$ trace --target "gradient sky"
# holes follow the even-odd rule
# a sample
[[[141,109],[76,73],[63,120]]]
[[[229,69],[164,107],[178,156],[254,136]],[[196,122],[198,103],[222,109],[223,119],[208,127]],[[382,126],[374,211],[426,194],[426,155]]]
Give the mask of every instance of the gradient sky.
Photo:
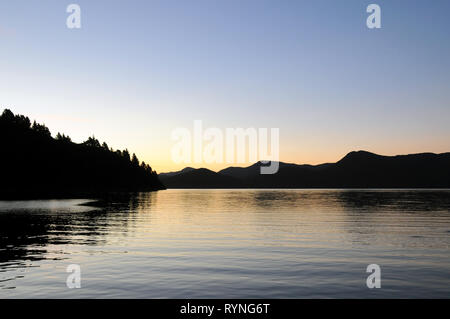
[[[280,159],[287,162],[304,163],[335,162],[350,151],[362,149],[386,155],[422,152],[450,152],[450,1],[400,0],[378,1],[345,0],[339,1],[238,0],[84,1],[29,1],[17,0],[0,2],[0,108],[9,108],[46,124],[54,134],[61,131],[79,143],[92,134],[116,149],[127,148],[160,172],[184,167],[171,162],[171,132],[178,127],[192,128],[194,120],[201,119],[206,127],[280,127]],[[366,27],[366,6],[375,2],[382,7],[382,29],[372,31]],[[82,28],[78,30],[66,28],[66,6],[74,2],[81,6]],[[228,164],[206,165],[216,170]]]

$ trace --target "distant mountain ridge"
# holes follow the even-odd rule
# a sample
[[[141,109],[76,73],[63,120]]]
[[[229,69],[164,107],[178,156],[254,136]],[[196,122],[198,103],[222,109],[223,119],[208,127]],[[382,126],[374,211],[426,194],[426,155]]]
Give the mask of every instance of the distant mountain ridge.
[[[188,172],[192,170],[194,170],[195,169],[191,167],[187,167],[179,171],[163,173],[160,173],[159,176],[164,177],[169,177],[174,176],[179,174]]]
[[[435,154],[431,153],[426,153],[391,156],[385,156],[363,151],[355,151],[349,153],[336,163],[328,163],[317,165],[300,165],[280,162],[278,173],[271,175],[260,175],[260,168],[262,163],[258,162],[248,167],[229,167],[217,172],[202,168],[185,170],[159,175],[161,181],[168,188],[450,188],[450,153]]]
[[[205,168],[201,168],[197,169],[188,170],[187,172],[175,174],[170,176],[159,176],[161,181],[165,185],[170,185],[170,188],[227,188],[244,187],[244,184],[240,180],[230,176],[223,175]]]

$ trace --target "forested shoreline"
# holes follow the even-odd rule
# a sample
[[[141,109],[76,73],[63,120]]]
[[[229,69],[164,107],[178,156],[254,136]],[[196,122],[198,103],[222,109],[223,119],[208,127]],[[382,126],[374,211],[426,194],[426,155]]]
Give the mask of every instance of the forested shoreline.
[[[43,123],[31,122],[29,118],[23,115],[16,115],[6,108],[0,116],[0,172],[1,176],[0,191],[0,199],[30,198],[90,197],[112,192],[149,191],[164,189],[164,185],[159,180],[157,174],[147,163],[139,161],[135,154],[130,155],[129,150],[114,150],[94,137],[90,137],[83,143],[74,143],[69,136],[59,133],[53,138],[49,129]]]

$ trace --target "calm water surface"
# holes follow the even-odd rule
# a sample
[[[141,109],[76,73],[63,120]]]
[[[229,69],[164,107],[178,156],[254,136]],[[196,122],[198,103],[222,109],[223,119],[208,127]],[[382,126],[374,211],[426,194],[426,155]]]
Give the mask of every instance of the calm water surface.
[[[83,297],[168,298],[255,298],[353,297],[359,298],[398,297],[450,298],[450,191],[381,190],[367,191],[337,190],[169,190],[152,193],[127,194],[110,200],[99,208],[82,205],[87,200],[68,200],[0,202],[0,298],[34,297],[79,298]],[[80,264],[82,275],[81,289],[68,289],[66,285],[66,267],[71,264]],[[366,285],[366,266],[377,263],[381,268],[381,289],[368,289]]]

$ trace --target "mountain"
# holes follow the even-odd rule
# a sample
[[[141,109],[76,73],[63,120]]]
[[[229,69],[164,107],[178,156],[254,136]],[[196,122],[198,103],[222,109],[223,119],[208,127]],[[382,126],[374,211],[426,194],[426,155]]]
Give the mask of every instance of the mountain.
[[[258,162],[248,167],[230,167],[215,173],[210,171],[208,180],[193,174],[181,173],[171,177],[167,183],[165,178],[161,180],[167,187],[173,188],[175,184],[177,188],[192,188],[196,183],[196,178],[202,178],[201,188],[236,188],[240,187],[247,188],[450,188],[450,153],[436,154],[428,153],[392,156],[384,156],[364,151],[356,151],[348,154],[338,162],[315,165],[299,165],[280,162],[278,173],[271,175],[260,175],[260,168],[263,164]],[[220,184],[224,176],[229,178],[226,183]]]
[[[161,173],[159,175],[160,179],[162,177],[169,177],[184,173],[194,170],[195,169],[191,167],[187,167],[183,169],[182,170],[173,172]]]
[[[238,179],[228,176],[214,172],[210,170],[203,168],[198,169],[191,169],[182,173],[166,176],[168,175],[160,174],[159,176],[162,182],[166,187],[171,188],[234,188],[243,187],[244,183]]]
[[[0,198],[4,199],[19,198],[47,198],[93,196],[110,192],[155,190],[164,189],[164,185],[160,182],[156,172],[144,162],[140,163],[135,155],[130,156],[128,150],[123,151],[110,149],[106,143],[101,144],[96,138],[90,137],[86,142],[79,144],[72,142],[70,138],[59,133],[54,139],[46,126],[35,122],[32,124],[28,117],[21,115],[15,115],[9,110],[4,110],[0,117],[0,174],[1,178],[0,189]]]

